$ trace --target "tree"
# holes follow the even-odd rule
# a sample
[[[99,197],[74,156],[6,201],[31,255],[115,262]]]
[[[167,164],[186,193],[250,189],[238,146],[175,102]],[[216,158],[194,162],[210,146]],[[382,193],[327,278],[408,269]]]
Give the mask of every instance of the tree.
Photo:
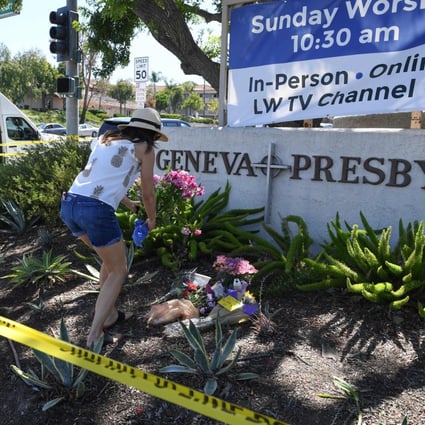
[[[162,91],[157,93],[156,95],[156,99],[155,106],[158,111],[162,111],[167,109],[169,105],[169,97],[165,90]]]
[[[110,83],[106,80],[97,80],[93,88],[93,92],[97,94],[99,99],[98,108],[100,111],[102,108],[102,101],[104,96],[106,96],[110,88]]]
[[[161,72],[158,72],[152,71],[150,79],[153,84],[153,97],[156,98],[156,83],[157,83],[162,80],[162,76]]]
[[[80,81],[82,81],[84,89],[83,104],[81,111],[80,118],[80,123],[84,123],[89,104],[93,96],[95,91],[93,86],[98,84],[93,84],[93,76],[94,70],[98,61],[99,55],[98,53],[88,49],[88,45],[86,41],[87,36],[84,31],[84,26],[80,32],[81,69],[81,76]]]
[[[213,98],[208,102],[207,107],[208,111],[214,115],[214,118],[217,118],[217,113],[219,109],[219,103],[217,99],[218,98]]]
[[[123,104],[124,108],[128,100],[134,99],[134,87],[131,81],[125,80],[119,80],[115,86],[111,86],[108,94],[113,98],[119,101],[120,105],[120,114],[124,113],[123,112]]]
[[[204,109],[204,103],[200,95],[197,93],[192,92],[185,100],[182,105],[183,108],[187,108],[188,112],[187,115],[192,115],[192,111],[194,111],[198,112]]]
[[[216,56],[218,52],[214,49],[210,52],[204,52],[194,39],[189,27],[190,23],[202,19],[205,23],[214,22],[221,22],[221,1],[215,0],[211,2],[216,12],[210,12],[202,7],[209,2],[197,0],[188,0],[184,2],[179,0],[134,0],[130,2],[123,2],[119,0],[88,0],[89,7],[85,9],[91,30],[89,43],[95,51],[103,52],[102,65],[99,74],[107,79],[117,66],[121,65],[125,66],[129,63],[131,40],[137,30],[144,26],[158,42],[177,57],[181,62],[181,68],[185,74],[193,74],[202,76],[213,87],[218,91],[220,67],[219,63],[212,60],[211,55]]]
[[[0,91],[15,103],[22,103],[25,97],[36,99],[42,99],[43,106],[46,107],[47,101],[47,97],[56,91],[56,80],[59,75],[59,71],[50,64],[38,50],[30,50],[26,52],[18,54],[12,59],[7,48],[0,46]]]

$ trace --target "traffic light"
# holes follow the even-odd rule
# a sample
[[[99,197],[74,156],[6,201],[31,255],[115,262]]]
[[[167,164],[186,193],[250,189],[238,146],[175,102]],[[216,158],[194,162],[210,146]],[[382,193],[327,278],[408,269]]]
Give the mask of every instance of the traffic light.
[[[74,60],[76,59],[77,41],[77,33],[73,27],[73,22],[78,20],[78,13],[71,11],[67,6],[59,8],[55,11],[51,11],[49,17],[50,23],[55,25],[50,28],[50,35],[51,39],[50,46],[50,52],[56,54],[58,62],[65,61]]]
[[[62,94],[66,94],[70,95],[71,94],[75,94],[75,79],[71,77],[61,77],[57,78],[57,93]]]

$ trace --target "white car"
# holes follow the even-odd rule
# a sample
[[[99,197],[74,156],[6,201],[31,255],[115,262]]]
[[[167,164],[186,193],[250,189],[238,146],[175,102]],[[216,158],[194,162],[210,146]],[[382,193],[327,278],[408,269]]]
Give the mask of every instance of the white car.
[[[79,131],[79,136],[84,137],[97,137],[99,129],[87,123],[83,123],[85,124],[79,124],[79,128],[78,133]]]

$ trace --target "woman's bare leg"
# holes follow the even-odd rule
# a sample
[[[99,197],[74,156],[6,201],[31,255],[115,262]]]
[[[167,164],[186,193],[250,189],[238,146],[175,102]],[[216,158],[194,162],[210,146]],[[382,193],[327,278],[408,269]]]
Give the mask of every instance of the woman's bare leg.
[[[127,262],[126,258],[125,245],[123,240],[112,245],[100,248],[94,248],[96,252],[102,260],[102,264],[100,274],[100,291],[96,302],[95,313],[87,341],[87,346],[92,347],[98,340],[102,336],[104,327],[113,323],[117,317],[117,312],[115,304],[121,290],[122,285],[127,274]],[[85,234],[81,238],[82,241],[90,244]]]

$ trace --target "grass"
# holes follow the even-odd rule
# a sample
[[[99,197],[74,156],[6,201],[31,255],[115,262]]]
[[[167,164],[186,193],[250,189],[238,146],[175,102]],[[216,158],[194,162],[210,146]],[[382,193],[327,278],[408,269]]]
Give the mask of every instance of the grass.
[[[65,111],[54,110],[50,110],[46,112],[42,112],[35,110],[25,110],[24,113],[37,125],[42,124],[40,123],[55,122],[66,126],[66,115]],[[86,121],[94,126],[100,127],[103,121],[103,119],[97,116],[89,111],[87,111],[86,116]]]

